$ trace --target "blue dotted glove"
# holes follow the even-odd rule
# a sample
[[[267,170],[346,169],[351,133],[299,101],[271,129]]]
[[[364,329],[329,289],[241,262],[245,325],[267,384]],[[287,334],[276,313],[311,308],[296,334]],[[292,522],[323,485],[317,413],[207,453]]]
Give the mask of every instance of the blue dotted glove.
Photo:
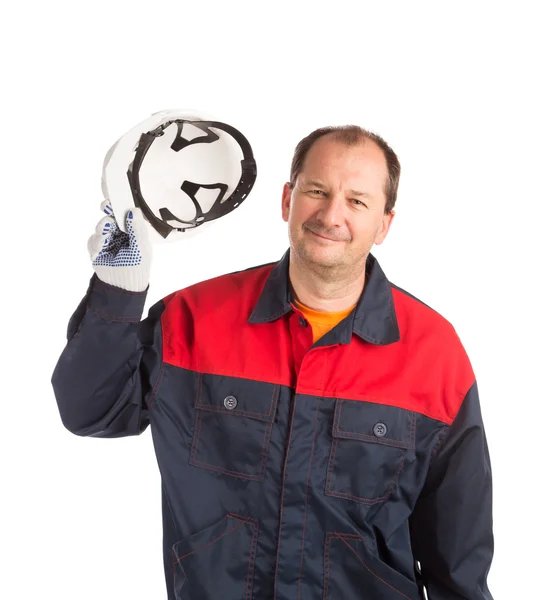
[[[101,205],[101,209],[107,216],[100,220],[96,228],[96,232],[88,239],[88,249],[94,270],[101,280],[109,284],[126,290],[139,292],[147,289],[149,280],[152,252],[145,220],[139,207],[127,212],[125,222],[127,233],[122,232],[117,225],[109,200],[105,200]]]

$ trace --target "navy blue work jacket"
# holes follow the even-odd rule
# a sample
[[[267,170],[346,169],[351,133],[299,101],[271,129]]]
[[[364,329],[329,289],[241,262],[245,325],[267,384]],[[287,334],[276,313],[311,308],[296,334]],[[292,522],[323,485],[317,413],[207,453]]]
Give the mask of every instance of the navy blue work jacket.
[[[141,321],[146,295],[115,288],[93,276],[86,295],[69,321],[67,341],[51,380],[64,426],[76,435],[109,438],[141,434],[149,425],[161,475],[165,575],[168,600],[420,600],[426,588],[430,600],[491,600],[486,580],[493,554],[491,466],[473,369],[454,327],[434,310],[388,280],[372,254],[366,264],[367,283],[355,309],[314,344],[311,328],[293,302],[288,277],[289,249],[280,261],[211,279],[171,294],[151,307],[147,317]]]

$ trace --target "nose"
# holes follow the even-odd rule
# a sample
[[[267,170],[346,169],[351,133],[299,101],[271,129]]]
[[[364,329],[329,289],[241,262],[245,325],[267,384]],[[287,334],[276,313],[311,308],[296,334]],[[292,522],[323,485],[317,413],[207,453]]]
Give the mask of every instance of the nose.
[[[343,194],[335,193],[331,193],[325,200],[318,214],[318,218],[323,222],[326,227],[335,227],[343,225],[345,220],[345,211],[346,201]]]

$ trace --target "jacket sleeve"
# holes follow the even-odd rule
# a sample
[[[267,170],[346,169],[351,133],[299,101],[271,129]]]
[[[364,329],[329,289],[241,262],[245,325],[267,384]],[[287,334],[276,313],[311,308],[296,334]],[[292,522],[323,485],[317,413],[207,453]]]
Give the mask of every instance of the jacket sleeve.
[[[426,589],[429,600],[493,600],[487,585],[487,576],[491,565],[494,548],[492,520],[492,477],[489,453],[481,414],[477,384],[475,380],[466,395],[452,424],[443,429],[432,458],[426,481],[410,518],[411,542],[415,559],[420,563],[420,578]]]
[[[150,308],[148,317],[141,321],[147,292],[130,292],[104,283],[94,274],[91,279],[88,291],[69,321],[66,345],[55,367],[51,381],[63,425],[74,434],[81,436],[107,437],[111,438],[141,434],[149,425],[149,413],[156,392],[155,385],[159,378],[162,364],[161,316],[165,303],[161,301]]]

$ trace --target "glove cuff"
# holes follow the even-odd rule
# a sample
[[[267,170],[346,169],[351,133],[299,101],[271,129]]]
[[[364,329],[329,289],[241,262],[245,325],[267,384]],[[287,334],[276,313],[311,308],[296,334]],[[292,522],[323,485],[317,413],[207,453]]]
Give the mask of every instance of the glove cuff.
[[[143,265],[139,267],[118,267],[96,266],[94,268],[100,280],[115,287],[134,292],[142,292],[146,290],[149,284],[149,279],[150,269]]]

